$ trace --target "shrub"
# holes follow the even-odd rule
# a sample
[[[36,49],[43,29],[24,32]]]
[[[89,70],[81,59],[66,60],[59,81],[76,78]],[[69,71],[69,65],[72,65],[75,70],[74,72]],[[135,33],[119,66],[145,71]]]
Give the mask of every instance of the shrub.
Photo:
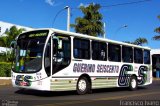
[[[11,75],[11,63],[4,62],[0,62],[0,77],[10,77]]]

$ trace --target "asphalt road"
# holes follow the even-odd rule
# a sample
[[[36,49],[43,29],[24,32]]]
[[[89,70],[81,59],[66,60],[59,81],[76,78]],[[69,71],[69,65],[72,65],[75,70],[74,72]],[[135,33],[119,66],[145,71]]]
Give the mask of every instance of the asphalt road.
[[[0,86],[0,105],[5,106],[160,106],[160,80],[155,80],[157,81],[153,81],[153,84],[146,87],[142,87],[135,91],[131,91],[126,88],[110,88],[93,90],[93,94],[80,95],[76,95],[76,91],[54,92],[46,92],[31,90],[19,90],[16,88],[11,87],[13,86]]]

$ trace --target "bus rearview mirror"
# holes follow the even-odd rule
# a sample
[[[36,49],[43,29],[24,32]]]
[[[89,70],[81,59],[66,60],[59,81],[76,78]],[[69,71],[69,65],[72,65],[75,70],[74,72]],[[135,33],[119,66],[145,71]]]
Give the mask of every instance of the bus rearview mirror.
[[[16,44],[16,41],[12,41],[10,45],[11,48],[15,48]]]

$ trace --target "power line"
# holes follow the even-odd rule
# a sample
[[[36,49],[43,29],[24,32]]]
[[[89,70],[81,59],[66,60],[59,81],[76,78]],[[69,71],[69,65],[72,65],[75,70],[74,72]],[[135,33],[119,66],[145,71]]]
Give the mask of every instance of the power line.
[[[150,0],[140,0],[142,1],[129,2],[116,4],[104,6],[100,6],[103,7],[112,7],[119,6],[128,5],[141,3],[146,2],[152,1]]]
[[[104,8],[113,7],[126,5],[137,4],[145,2],[153,1],[151,0],[141,0],[139,1],[131,2],[127,2],[123,3],[115,4],[103,6],[100,7]],[[79,7],[75,8],[71,7],[71,9],[81,9]]]
[[[53,27],[55,22],[55,21],[59,14],[64,10],[66,9],[64,8],[62,9],[59,11],[58,11],[53,20],[52,25]]]

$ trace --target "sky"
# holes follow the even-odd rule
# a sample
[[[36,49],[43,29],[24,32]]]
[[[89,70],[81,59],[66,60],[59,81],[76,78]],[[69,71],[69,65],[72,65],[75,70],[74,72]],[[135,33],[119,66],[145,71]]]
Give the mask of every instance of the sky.
[[[64,30],[68,29],[67,28],[67,10],[64,10],[65,6],[69,6],[71,9],[71,19],[70,21],[72,24],[76,22],[75,21],[76,17],[83,17],[83,16],[82,12],[77,8],[82,5],[86,6],[90,3],[97,3],[101,5],[100,13],[103,15],[103,20],[102,20],[105,24],[105,33],[106,33],[105,37],[109,39],[120,41],[133,41],[138,38],[141,37],[145,38],[148,40],[148,44],[143,45],[147,46],[153,49],[160,49],[160,41],[155,41],[151,38],[158,33],[153,32],[155,28],[160,27],[160,21],[157,17],[160,13],[160,0],[0,0],[0,21],[8,22],[11,23],[24,26],[36,28],[54,28]],[[74,32],[74,29],[71,29],[72,32]],[[120,4],[125,4],[123,5],[118,5]],[[123,27],[126,25],[128,27]]]

